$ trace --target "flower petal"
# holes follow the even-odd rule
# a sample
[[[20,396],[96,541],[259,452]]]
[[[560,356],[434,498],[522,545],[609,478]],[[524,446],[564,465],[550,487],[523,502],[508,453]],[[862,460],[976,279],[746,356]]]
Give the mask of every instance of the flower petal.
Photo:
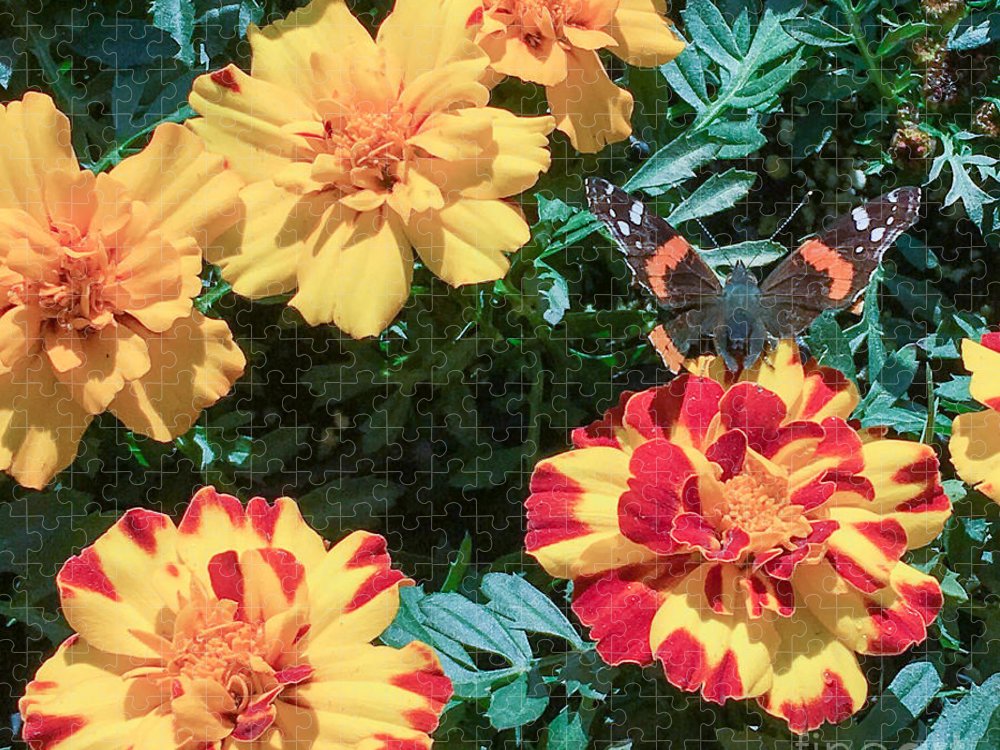
[[[56,578],[64,613],[71,627],[93,647],[107,652],[145,659],[159,659],[165,654],[155,646],[159,642],[170,644],[172,616],[179,610],[181,593],[188,594],[189,577],[177,553],[177,530],[170,518],[162,514],[138,508],[129,511],[91,545],[64,564]]]
[[[412,216],[405,228],[406,234],[422,260],[433,273],[453,286],[457,286],[495,280],[503,277],[510,266],[505,254],[520,248],[530,237],[530,230],[518,208],[498,200],[475,200],[462,198],[436,212],[429,212]]]
[[[240,219],[240,209],[237,196],[243,182],[234,171],[227,169],[223,156],[208,153],[202,141],[189,129],[175,123],[166,123],[156,128],[149,143],[141,152],[124,160],[110,172],[110,176],[125,185],[133,199],[144,202],[150,208],[152,221],[147,231],[156,231],[169,241],[181,244],[192,242],[202,249],[208,248],[216,237]],[[194,276],[200,272],[200,265],[193,268]]]
[[[714,420],[719,411],[719,403],[725,392],[723,386],[713,380],[686,374],[682,374],[665,385],[635,394],[627,403],[623,420],[625,427],[630,428],[646,439],[664,437],[682,445],[702,448]]]
[[[819,421],[827,417],[834,416],[847,420],[860,400],[856,386],[840,372],[831,368],[817,367],[811,363],[806,365],[803,383],[799,399],[790,409],[790,418]]]
[[[298,291],[289,304],[299,310],[310,325],[332,322],[354,338],[374,336],[382,332],[397,314],[408,298],[412,273],[412,251],[398,221],[394,216],[374,213],[360,214],[353,220],[339,221],[310,240],[311,247],[301,256],[298,268]],[[371,293],[373,288],[379,289],[377,294]]]
[[[93,417],[78,404],[67,387],[57,380],[47,360],[39,354],[22,360],[8,372],[0,375],[0,468],[9,472],[21,485],[40,490],[60,471],[73,461],[83,434]]]
[[[244,369],[247,360],[234,341],[226,322],[205,317],[195,310],[190,317],[180,319],[168,330],[158,335],[148,335],[144,338],[151,364],[146,375],[127,383],[110,404],[109,409],[130,429],[160,441],[168,441],[186,432],[201,412],[227,394]]]
[[[0,107],[0,140],[4,145],[0,155],[0,209],[20,209],[28,212],[41,226],[47,226],[49,219],[46,209],[45,195],[51,180],[60,179],[60,173],[74,174],[82,172],[71,146],[70,125],[68,118],[57,110],[50,96],[28,91],[20,101],[12,101]]]
[[[1000,413],[991,409],[985,411],[961,414],[954,420],[949,447],[952,462],[960,477],[981,492],[995,501],[1000,502]]]
[[[675,35],[669,23],[662,17],[666,10],[664,0],[620,0],[611,25],[610,31],[618,45],[610,48],[613,53],[631,65],[642,67],[651,67],[664,64],[673,59],[683,51],[685,43]]]
[[[758,700],[760,704],[768,713],[786,720],[791,731],[801,734],[817,728],[825,722],[838,723],[860,710],[867,696],[867,683],[853,653],[841,643],[814,618],[799,610],[794,618],[776,621],[775,626],[780,634],[781,647],[775,654],[772,684],[767,694]]]
[[[907,547],[906,533],[901,525],[891,517],[880,517],[868,510],[840,507],[830,509],[829,517],[838,523],[838,528],[827,540],[826,558],[838,574],[855,588],[865,593],[871,593],[885,587],[892,572]]]
[[[681,547],[672,535],[678,515],[686,510],[683,499],[685,484],[696,472],[693,464],[681,448],[663,439],[655,439],[640,446],[632,453],[629,465],[630,478],[627,491],[622,494],[618,502],[618,519],[621,532],[625,537],[662,555],[676,554]]]
[[[362,531],[357,531],[347,536],[331,548],[320,564],[309,571],[311,626],[306,643],[306,654],[319,654],[325,649],[335,649],[344,643],[369,641],[381,634],[395,618],[399,604],[399,587],[413,583],[399,571],[392,568],[384,537]]]
[[[553,576],[568,578],[595,574],[652,559],[652,551],[625,538],[619,530],[618,506],[621,495],[628,489],[629,455],[610,447],[594,447],[563,453],[538,463],[531,477],[531,496],[527,499],[528,528],[525,540],[526,550]]]
[[[152,681],[140,678],[126,681],[121,675],[142,664],[138,659],[106,653],[73,636],[59,647],[55,655],[44,663],[28,686],[19,706],[23,718],[22,739],[36,750],[102,750],[113,747],[130,747],[136,750],[157,750],[175,745],[172,717],[164,703],[168,699]]]
[[[360,644],[325,650],[318,650],[310,657],[315,669],[314,680],[286,689],[275,702],[278,712],[277,725],[282,736],[309,747],[356,747],[415,748],[430,747],[429,733],[437,727],[439,715],[452,693],[451,681],[443,674],[433,649],[421,643],[413,642],[400,649]]]
[[[771,663],[778,648],[777,636],[771,623],[762,619],[751,620],[739,608],[730,614],[716,612],[706,591],[709,572],[716,566],[702,565],[686,577],[664,596],[659,610],[652,623],[650,641],[657,659],[661,661],[668,681],[682,690],[699,691],[705,699],[720,704],[731,698],[743,698],[761,695],[771,687]]]
[[[574,148],[583,153],[595,153],[601,150],[605,145],[623,140],[632,133],[630,120],[633,107],[633,98],[629,92],[616,86],[607,75],[596,52],[571,49],[567,56],[567,77],[563,82],[547,88],[547,95],[551,111],[556,120],[556,127],[568,136]]]
[[[1000,409],[1000,389],[997,385],[995,374],[1000,366],[1000,352],[988,346],[967,339],[962,341],[962,354],[963,364],[972,374],[972,379],[970,385],[970,394],[979,402],[993,409]],[[992,343],[992,339],[983,338],[986,342]]]

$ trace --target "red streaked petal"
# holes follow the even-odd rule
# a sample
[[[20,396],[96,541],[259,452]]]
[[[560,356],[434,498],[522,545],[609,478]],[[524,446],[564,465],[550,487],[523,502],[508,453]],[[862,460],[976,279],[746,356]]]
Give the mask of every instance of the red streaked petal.
[[[779,429],[787,414],[786,405],[779,396],[755,383],[749,382],[740,382],[731,387],[722,398],[719,404],[719,412],[723,427],[728,430],[739,429],[747,435],[749,447],[763,455],[766,453],[767,447],[777,439]]]
[[[826,556],[838,574],[862,592],[871,593],[887,585],[889,576],[906,549],[906,533],[900,524],[891,518],[881,518],[867,511],[847,508],[831,508],[831,518],[839,523],[839,527],[826,542],[828,546]]]
[[[839,371],[830,368],[807,365],[804,383],[800,401],[791,413],[797,419],[818,421],[830,416],[848,418],[856,406],[859,400],[857,389],[851,381]]]
[[[629,467],[633,476],[629,479],[629,489],[621,497],[618,503],[618,520],[622,533],[628,538],[662,554],[673,554],[677,546],[671,535],[675,519],[682,510],[682,492],[686,482],[694,472],[694,468],[681,448],[662,439],[656,439],[639,446],[632,455]]]
[[[700,448],[712,422],[719,409],[719,401],[724,392],[723,386],[713,380],[684,373],[663,386],[643,391],[632,396],[626,406],[623,422],[647,439],[665,438]]]
[[[748,443],[746,434],[740,430],[731,430],[724,433],[704,452],[707,459],[719,465],[722,469],[722,473],[718,480],[725,482],[741,472],[746,458]]]
[[[649,566],[637,566],[610,571],[600,576],[577,579],[574,584],[572,609],[583,624],[591,629],[589,637],[597,642],[597,652],[605,662],[612,665],[631,663],[642,665],[650,663],[653,657],[649,641],[650,625],[662,601],[663,593],[688,572],[694,563],[686,556],[673,557],[657,567]]]
[[[274,699],[281,691],[284,686],[278,686],[259,696],[252,702],[237,716],[235,726],[231,736],[238,741],[253,742],[260,738],[273,724],[277,715],[276,709],[273,703]]]
[[[996,410],[1000,409],[1000,388],[997,384],[996,372],[1000,369],[1000,352],[987,345],[966,339],[962,343],[962,357],[964,365],[973,374],[969,389],[972,397],[989,408]],[[997,339],[997,334],[988,334],[982,338],[986,341],[994,344]]]
[[[572,444],[578,448],[604,446],[619,448],[623,447],[619,441],[619,432],[623,429],[622,422],[626,405],[633,393],[629,391],[625,391],[620,395],[618,404],[607,411],[602,418],[593,422],[587,426],[574,429],[572,433]]]

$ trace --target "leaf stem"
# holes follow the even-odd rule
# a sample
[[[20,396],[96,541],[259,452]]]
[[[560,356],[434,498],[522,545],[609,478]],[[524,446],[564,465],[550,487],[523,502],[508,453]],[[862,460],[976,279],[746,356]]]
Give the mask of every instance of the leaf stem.
[[[91,171],[98,173],[102,172],[109,168],[114,166],[121,161],[123,153],[135,143],[149,134],[160,125],[169,122],[179,123],[191,118],[194,114],[193,108],[186,104],[174,112],[159,119],[125,139],[121,143],[116,145],[91,166]]]
[[[862,57],[870,75],[881,96],[885,99],[894,102],[898,102],[899,98],[887,83],[881,67],[872,52],[861,24],[861,20],[856,10],[850,0],[838,3],[847,18],[851,36]]]

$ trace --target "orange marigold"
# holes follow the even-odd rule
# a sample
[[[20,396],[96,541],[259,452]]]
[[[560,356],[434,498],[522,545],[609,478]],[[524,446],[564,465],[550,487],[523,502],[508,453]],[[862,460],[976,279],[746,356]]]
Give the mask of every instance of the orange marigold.
[[[168,750],[220,750],[224,748],[427,748],[452,689],[431,647],[415,642],[397,649],[370,643],[392,622],[399,605],[399,587],[413,582],[391,568],[384,538],[365,532],[353,532],[331,548],[305,523],[294,500],[253,498],[247,506],[208,487],[196,493],[178,526],[164,514],[133,508],[92,545],[65,563],[57,578],[64,614],[76,631],[40,669],[20,702],[24,739],[33,750],[79,750],[99,747]]]
[[[254,298],[297,291],[291,302],[311,325],[332,321],[353,337],[377,335],[389,324],[409,297],[414,251],[432,272],[454,286],[499,279],[510,267],[506,256],[529,240],[529,229],[518,208],[504,200],[529,188],[549,165],[547,137],[555,125],[551,117],[523,118],[486,105],[490,94],[481,81],[489,62],[463,25],[472,0],[400,0],[373,40],[341,0],[317,0],[262,30],[249,29],[252,63],[249,76],[232,65],[196,80],[190,102],[202,116],[189,125],[251,183],[240,195],[247,208],[247,222],[213,258],[238,293]]]
[[[604,48],[633,66],[652,67],[669,62],[684,49],[684,42],[677,37],[664,17],[666,0],[483,0],[468,21],[477,28],[476,40],[489,55],[495,72],[545,86],[550,109],[556,120],[558,129],[567,134],[574,148],[584,153],[595,153],[606,145],[626,139],[631,133],[632,94],[612,83],[601,62],[597,51]]]
[[[752,697],[798,733],[847,718],[863,705],[868,689],[855,654],[898,654],[923,640],[943,601],[938,582],[901,561],[906,550],[925,545],[939,533],[952,509],[941,487],[936,455],[927,444],[862,436],[845,420],[859,401],[855,387],[838,372],[801,362],[796,346],[783,342],[773,354],[774,364],[759,364],[733,382],[717,358],[702,362],[702,374],[686,373],[661,387],[626,395],[603,419],[572,434],[576,449],[542,461],[532,475],[526,548],[552,575],[573,580],[573,609],[597,642],[598,653],[610,664],[661,662],[670,683],[715,702]]]
[[[192,308],[192,298],[201,291],[202,249],[239,219],[237,194],[243,182],[224,168],[223,158],[207,154],[197,137],[177,124],[159,126],[147,148],[100,176],[81,168],[70,146],[70,124],[46,95],[31,93],[0,108],[0,338],[0,466],[25,486],[40,488],[74,459],[81,436],[94,416],[110,409],[129,429],[163,442],[187,431],[200,411],[227,393],[244,368],[245,360],[225,323],[207,318]]]
[[[972,373],[970,388],[971,396],[988,408],[983,411],[961,414],[954,421],[949,447],[952,462],[959,476],[978,490],[1000,504],[1000,379],[996,376],[1000,369],[1000,333],[992,332],[982,336],[980,344],[968,339],[962,341],[962,358],[966,368]]]

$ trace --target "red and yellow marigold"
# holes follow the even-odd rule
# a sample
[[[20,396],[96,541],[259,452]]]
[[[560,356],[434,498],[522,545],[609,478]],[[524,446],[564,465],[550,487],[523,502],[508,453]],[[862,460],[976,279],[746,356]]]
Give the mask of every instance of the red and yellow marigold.
[[[955,418],[949,446],[952,462],[960,477],[992,500],[1000,503],[1000,377],[1000,333],[993,332],[984,334],[979,343],[971,340],[962,340],[962,357],[964,365],[971,373],[970,392],[973,398],[988,408],[983,411],[961,414]]]
[[[235,498],[206,487],[195,495],[178,526],[166,515],[142,509],[129,510],[110,530],[62,567],[57,579],[64,614],[76,633],[40,669],[20,702],[24,739],[33,750],[83,750],[130,747],[134,750],[213,750],[249,748],[277,750],[426,748],[452,690],[433,650],[417,641],[397,649],[370,643],[392,622],[399,605],[399,587],[413,583],[391,567],[383,537],[356,531],[330,547],[303,519],[294,500],[253,498],[245,507]]]
[[[856,388],[838,372],[802,362],[794,345],[782,344],[773,355],[773,364],[760,364],[733,383],[718,360],[696,373],[685,373],[664,386],[626,395],[599,422],[573,432],[575,449],[540,462],[532,476],[526,547],[551,575],[574,580],[573,610],[590,629],[600,655],[610,664],[661,662],[670,683],[715,702],[752,698],[798,733],[847,718],[864,704],[868,688],[855,654],[898,654],[923,640],[943,601],[939,582],[901,561],[906,551],[929,543],[940,531],[951,510],[940,483],[937,457],[928,445],[861,434],[846,420],[858,402]]]
[[[486,105],[490,94],[482,81],[489,62],[464,26],[473,0],[400,0],[373,40],[341,0],[314,0],[310,4],[262,30],[249,29],[252,60],[250,75],[232,65],[196,80],[190,102],[202,117],[189,123],[212,150],[223,155],[251,183],[241,194],[248,220],[213,259],[238,293],[254,298],[296,292],[290,303],[311,324],[333,322],[354,337],[377,335],[391,322],[409,296],[414,252],[435,275],[455,286],[499,279],[510,267],[506,256],[529,240],[529,229],[518,207],[504,200],[530,187],[550,164],[546,137],[555,125],[551,117],[523,118]]]
[[[545,86],[550,111],[555,116],[558,129],[567,134],[574,148],[584,153],[595,153],[608,144],[623,140],[631,134],[632,94],[611,82],[597,51],[605,48],[632,66],[650,67],[668,63],[684,49],[684,43],[673,32],[663,15],[666,8],[665,0],[482,0],[469,22],[476,30],[476,40],[489,55],[493,71]]]
[[[243,182],[224,168],[223,158],[206,153],[198,138],[177,124],[160,125],[147,148],[100,176],[81,168],[70,146],[70,124],[46,95],[31,93],[0,108],[0,324],[0,467],[26,486],[40,488],[74,459],[81,436],[93,417],[109,409],[131,430],[164,442],[188,430],[200,411],[227,393],[246,364],[225,323],[204,317],[191,306],[201,288],[202,250],[239,219],[237,194]]]

